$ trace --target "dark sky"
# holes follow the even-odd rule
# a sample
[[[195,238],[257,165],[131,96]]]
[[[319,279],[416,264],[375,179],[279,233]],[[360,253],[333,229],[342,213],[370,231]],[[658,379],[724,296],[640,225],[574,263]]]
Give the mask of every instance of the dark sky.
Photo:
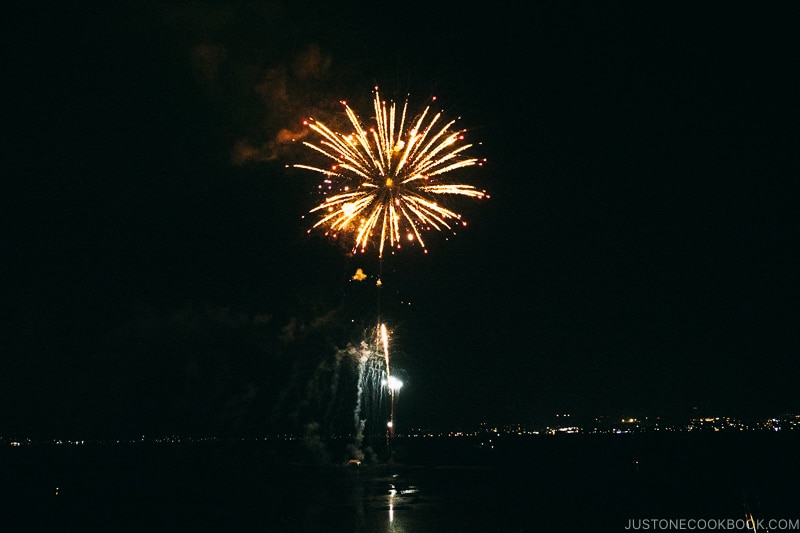
[[[706,414],[776,414],[800,409],[795,369],[800,355],[798,169],[798,11],[777,3],[755,7],[728,3],[674,4],[540,2],[519,11],[487,4],[462,10],[400,3],[392,8],[298,7],[289,2],[189,2],[166,7],[148,3],[72,11],[70,7],[12,13],[8,22],[4,155],[5,209],[0,434],[261,433],[346,417],[355,401],[334,355],[380,315],[392,329],[393,364],[406,383],[397,406],[400,428],[533,421],[559,411],[586,414],[681,414],[697,407]],[[424,105],[431,96],[464,128],[488,164],[461,176],[491,194],[491,200],[459,205],[470,225],[456,235],[433,235],[427,255],[411,247],[385,258],[378,305],[375,253],[353,258],[339,244],[306,233],[318,177],[285,167],[309,156],[287,141],[309,115],[336,123],[342,99],[367,112],[374,85],[386,96]],[[358,267],[374,277],[360,286],[348,280]]]

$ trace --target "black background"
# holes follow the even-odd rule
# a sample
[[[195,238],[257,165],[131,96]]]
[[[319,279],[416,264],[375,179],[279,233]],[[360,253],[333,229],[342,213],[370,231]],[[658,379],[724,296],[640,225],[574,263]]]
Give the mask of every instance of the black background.
[[[391,7],[186,2],[169,6],[145,4],[13,12],[9,19],[4,136],[5,259],[0,434],[60,434],[269,432],[321,419],[331,395],[332,357],[380,314],[393,331],[393,363],[406,382],[397,405],[400,428],[531,421],[560,412],[587,414],[652,414],[771,415],[798,409],[795,364],[798,353],[797,266],[797,11],[777,2],[756,7],[727,3],[669,5],[546,3],[515,9],[489,5],[460,9],[402,4]],[[380,267],[373,253],[351,258],[343,245],[306,233],[317,177],[285,166],[309,157],[295,144],[274,143],[282,129],[299,132],[302,118],[314,116],[336,124],[341,99],[367,114],[375,85],[385,97],[423,106],[431,96],[466,129],[475,153],[489,161],[462,179],[489,191],[491,199],[458,205],[469,225],[456,235],[433,235],[426,255],[413,246],[384,258],[380,304],[373,284]],[[358,267],[372,276],[362,286],[348,280]],[[338,410],[350,409],[342,390]]]

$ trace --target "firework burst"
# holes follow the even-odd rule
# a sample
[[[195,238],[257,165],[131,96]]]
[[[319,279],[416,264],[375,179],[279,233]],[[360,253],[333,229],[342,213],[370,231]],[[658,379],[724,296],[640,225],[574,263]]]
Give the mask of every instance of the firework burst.
[[[470,185],[455,183],[449,179],[453,171],[482,164],[483,160],[465,155],[472,144],[463,143],[465,130],[454,129],[455,120],[445,121],[441,112],[433,113],[429,104],[417,117],[408,117],[408,100],[399,109],[394,102],[381,101],[377,87],[374,92],[374,125],[366,128],[356,113],[343,101],[344,109],[353,131],[346,134],[335,131],[319,121],[308,119],[307,126],[320,137],[318,144],[307,142],[303,144],[333,162],[328,168],[299,164],[294,167],[318,172],[324,176],[325,201],[313,208],[310,212],[319,214],[319,219],[310,230],[323,227],[330,236],[346,235],[353,240],[353,251],[364,252],[370,242],[375,242],[380,258],[387,244],[393,248],[401,248],[402,241],[415,242],[425,249],[423,232],[451,230],[457,225],[464,225],[461,215],[436,201],[442,197],[454,195],[480,199],[488,197],[486,193]]]

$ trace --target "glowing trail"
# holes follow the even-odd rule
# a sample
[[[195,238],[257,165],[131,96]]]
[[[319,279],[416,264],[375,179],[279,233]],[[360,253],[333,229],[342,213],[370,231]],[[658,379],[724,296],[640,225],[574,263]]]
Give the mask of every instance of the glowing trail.
[[[425,249],[422,231],[452,229],[453,224],[462,224],[461,215],[437,202],[439,196],[456,195],[481,199],[489,196],[471,185],[454,183],[448,180],[450,173],[458,169],[483,164],[482,160],[464,155],[472,144],[463,144],[465,130],[452,129],[455,119],[445,123],[441,112],[433,114],[429,105],[415,118],[408,118],[408,101],[399,110],[394,102],[381,101],[377,88],[374,92],[375,125],[366,129],[357,115],[346,103],[342,102],[353,131],[346,134],[335,131],[323,123],[312,119],[307,120],[308,127],[322,138],[317,145],[307,141],[302,144],[334,162],[329,168],[297,163],[294,167],[318,172],[324,176],[323,189],[332,191],[325,201],[312,209],[310,213],[320,213],[320,218],[311,228],[326,228],[326,234],[336,237],[340,233],[350,236],[354,242],[352,250],[364,252],[369,242],[376,241],[380,258],[387,242],[391,247],[400,248],[403,240],[416,241]]]
[[[355,450],[360,451],[368,421],[376,420],[386,415],[382,412],[385,396],[388,392],[390,401],[389,426],[387,436],[392,433],[391,429],[394,419],[394,406],[395,396],[403,385],[401,381],[394,376],[389,374],[390,370],[390,345],[389,332],[386,324],[381,323],[375,328],[370,328],[358,346],[350,345],[343,353],[348,353],[352,362],[356,364],[357,378],[356,403],[353,418],[355,433]]]
[[[402,381],[391,375],[390,370],[389,345],[388,334],[385,324],[381,323],[379,329],[380,339],[383,349],[386,368],[386,378],[381,383],[388,388],[390,396],[390,418],[387,425],[387,439],[393,436],[395,431],[394,418],[394,411],[395,395],[403,385]]]
[[[386,367],[386,375],[387,383],[391,376],[390,369],[389,351],[388,344],[388,335],[387,330],[385,324],[381,323],[380,326],[380,337],[381,343],[383,347],[384,356]]]

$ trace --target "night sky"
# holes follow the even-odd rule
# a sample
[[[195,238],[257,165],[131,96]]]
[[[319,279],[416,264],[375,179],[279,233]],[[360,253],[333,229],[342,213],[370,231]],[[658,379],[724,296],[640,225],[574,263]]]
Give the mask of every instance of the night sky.
[[[3,177],[5,182],[2,365],[0,369],[0,435],[253,434],[299,429],[329,416],[345,419],[354,402],[343,381],[335,384],[335,354],[381,316],[392,328],[393,364],[406,383],[397,405],[399,429],[535,421],[559,411],[590,415],[775,414],[800,410],[795,368],[800,354],[798,168],[798,10],[783,4],[609,3],[537,2],[518,11],[489,4],[455,10],[421,4],[297,8],[292,2],[147,2],[73,11],[70,6],[7,15]],[[383,289],[373,287],[378,265],[374,250],[353,258],[342,244],[307,232],[319,177],[285,166],[306,160],[310,154],[291,141],[309,115],[335,124],[342,120],[340,99],[368,116],[375,85],[384,96],[421,108],[432,98],[479,144],[470,152],[489,161],[459,176],[491,194],[491,199],[457,204],[469,224],[456,234],[432,234],[426,254],[411,246],[383,259]],[[349,279],[358,267],[372,277],[360,284]]]

